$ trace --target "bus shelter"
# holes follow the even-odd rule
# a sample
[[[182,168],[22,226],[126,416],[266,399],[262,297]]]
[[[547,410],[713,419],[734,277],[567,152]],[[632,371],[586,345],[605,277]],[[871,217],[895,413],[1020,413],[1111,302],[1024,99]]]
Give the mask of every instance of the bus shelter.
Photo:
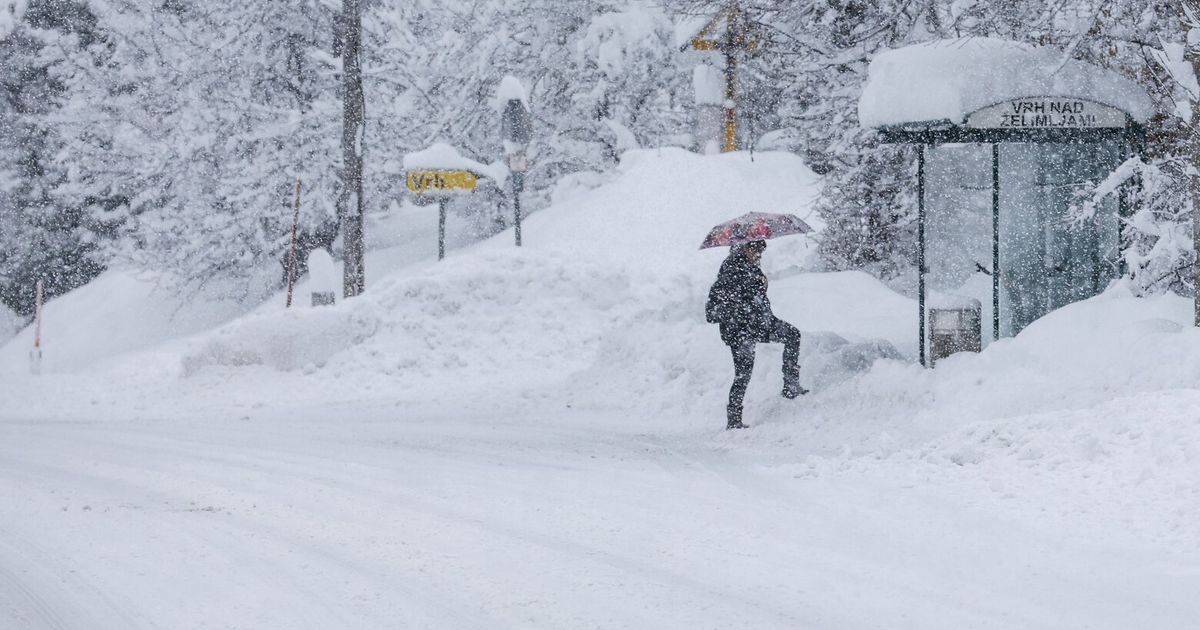
[[[922,365],[927,364],[927,305],[932,295],[938,301],[976,301],[982,305],[982,326],[990,324],[992,340],[1014,335],[1038,318],[1061,306],[1099,294],[1121,273],[1121,217],[1129,213],[1126,190],[1105,199],[1089,217],[1073,211],[1083,196],[1128,158],[1140,152],[1153,104],[1137,84],[1109,70],[1066,58],[1060,50],[986,38],[934,41],[881,53],[873,60],[858,108],[862,126],[877,129],[882,142],[917,144],[919,354]]]

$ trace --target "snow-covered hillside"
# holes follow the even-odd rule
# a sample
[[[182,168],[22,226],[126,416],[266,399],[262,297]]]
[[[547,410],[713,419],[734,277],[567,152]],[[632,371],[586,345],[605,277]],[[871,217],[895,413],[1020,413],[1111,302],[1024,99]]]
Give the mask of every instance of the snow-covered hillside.
[[[775,311],[803,330],[802,377],[814,392],[794,402],[779,398],[779,347],[761,346],[746,406],[750,431],[724,432],[724,402],[731,374],[729,352],[703,317],[703,302],[724,252],[696,249],[711,225],[749,210],[790,211],[821,227],[809,211],[816,179],[795,156],[779,153],[702,156],[665,149],[630,152],[609,179],[559,191],[554,204],[528,219],[521,250],[505,235],[455,249],[439,264],[428,239],[380,247],[366,295],[331,307],[283,309],[279,299],[235,316],[216,307],[140,344],[104,340],[114,330],[165,330],[169,315],[139,308],[150,295],[92,284],[49,305],[46,346],[88,344],[90,354],[35,377],[27,374],[28,330],[1,350],[0,471],[0,595],[0,625],[120,627],[401,627],[1185,628],[1200,611],[1200,404],[1200,333],[1190,327],[1190,303],[1180,298],[1133,299],[1124,286],[1058,311],[978,355],[957,355],[928,371],[916,365],[916,304],[861,272],[806,272],[818,235],[773,240],[764,256]]]

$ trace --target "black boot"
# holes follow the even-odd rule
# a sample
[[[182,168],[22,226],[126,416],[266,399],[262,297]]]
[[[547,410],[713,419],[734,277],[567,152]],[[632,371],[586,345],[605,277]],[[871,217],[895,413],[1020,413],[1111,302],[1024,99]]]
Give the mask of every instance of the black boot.
[[[732,406],[727,407],[727,429],[737,429],[748,428],[748,426],[742,422],[742,408],[730,405]]]
[[[743,408],[743,398],[745,391],[745,381],[741,379],[737,379],[731,389],[729,401],[726,408],[727,422],[727,429],[737,429],[748,427],[742,422]]]
[[[784,398],[793,399],[810,391],[802,387],[799,383],[799,375],[796,373],[785,376],[783,388],[781,393]]]

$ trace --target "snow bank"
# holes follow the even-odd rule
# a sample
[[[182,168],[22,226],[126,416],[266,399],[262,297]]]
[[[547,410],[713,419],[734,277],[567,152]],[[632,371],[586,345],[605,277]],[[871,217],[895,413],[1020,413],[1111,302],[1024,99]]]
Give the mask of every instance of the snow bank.
[[[245,306],[238,300],[222,294],[231,287],[211,286],[192,295],[181,295],[159,288],[153,275],[111,269],[86,285],[47,302],[44,308],[42,332],[43,370],[49,372],[83,370],[122,354],[148,349],[158,344],[204,330],[245,312]],[[27,372],[29,351],[33,344],[33,326],[27,326],[0,349],[0,373],[10,374]]]
[[[1061,50],[990,38],[964,38],[917,44],[885,52],[876,56],[870,64],[868,79],[859,103],[860,125],[870,127],[945,120],[956,124],[964,122],[967,115],[987,106],[1018,98],[1036,96],[1059,96],[1093,101],[1125,111],[1139,122],[1146,122],[1153,113],[1152,101],[1138,85],[1114,72],[1064,57]]]
[[[1073,531],[1082,538],[1113,538],[1115,522],[1140,544],[1200,545],[1200,531],[1194,525],[1200,514],[1200,398],[1200,329],[1191,326],[1192,300],[1171,295],[1136,299],[1121,285],[1100,296],[1059,309],[1036,321],[1016,337],[993,343],[981,354],[963,353],[938,362],[937,369],[923,370],[910,364],[884,362],[819,394],[812,410],[816,427],[788,431],[787,441],[810,440],[839,455],[836,459],[808,462],[818,468],[831,466],[894,479],[962,486],[967,494],[995,502],[996,510],[1029,512],[1029,521],[1049,531]]]
[[[571,373],[587,371],[594,376],[615,368],[599,398],[611,398],[619,391],[644,390],[662,404],[673,404],[665,392],[680,371],[697,371],[689,397],[710,393],[723,377],[725,356],[714,327],[703,322],[703,301],[724,252],[696,251],[708,227],[751,209],[795,212],[820,225],[804,208],[818,179],[793,155],[778,153],[702,157],[676,148],[626,153],[619,169],[608,181],[590,181],[587,190],[557,195],[555,205],[529,218],[524,227],[525,248],[514,249],[507,234],[461,252],[452,252],[444,262],[419,264],[373,285],[368,294],[329,308],[265,313],[233,323],[190,347],[185,357],[186,373],[195,374],[209,367],[262,365],[277,369],[371,375],[398,379],[400,388],[439,392],[462,383],[517,384],[525,388],[559,382]],[[773,241],[767,259],[779,269],[795,271],[812,252],[815,245],[804,236]],[[678,369],[662,370],[639,364],[641,358],[662,363],[697,348],[695,364],[680,360]],[[571,379],[568,388],[582,399],[591,396],[577,386],[587,380]],[[837,328],[856,340],[870,332]],[[615,361],[612,354],[636,355],[632,361]],[[861,307],[882,296],[862,297]],[[876,282],[878,293],[891,293]]]
[[[589,264],[576,264],[559,254],[511,249],[450,258],[436,268],[425,266],[419,273],[386,280],[361,297],[329,307],[265,313],[228,324],[189,351],[184,360],[188,375],[208,366],[264,365],[281,370],[324,368],[341,374],[368,374],[401,378],[405,387],[446,385],[464,381],[504,382],[510,374],[536,381],[581,367],[589,356],[581,350],[593,341],[610,307],[627,296],[622,290],[628,282],[620,273]]]

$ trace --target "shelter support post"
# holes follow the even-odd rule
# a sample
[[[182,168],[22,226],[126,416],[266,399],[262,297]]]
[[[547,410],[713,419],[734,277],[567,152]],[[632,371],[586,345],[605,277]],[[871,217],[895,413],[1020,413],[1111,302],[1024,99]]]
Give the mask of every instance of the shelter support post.
[[[925,236],[925,157],[926,145],[922,144],[918,146],[918,286],[919,332],[918,339],[920,364],[927,368],[926,337],[926,288],[925,277],[926,273],[925,254],[926,245]]]
[[[522,218],[520,204],[520,193],[523,188],[523,180],[524,174],[516,171],[512,176],[514,215],[515,244],[519,247],[522,245],[522,229],[521,222]]]
[[[1000,219],[999,144],[993,142],[992,147],[992,252],[992,323],[993,341],[998,340],[1000,335]]]

